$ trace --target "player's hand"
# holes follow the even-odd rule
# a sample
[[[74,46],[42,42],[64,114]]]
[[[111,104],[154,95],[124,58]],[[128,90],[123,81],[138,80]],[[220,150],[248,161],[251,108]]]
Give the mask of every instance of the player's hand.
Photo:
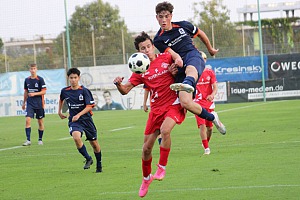
[[[68,118],[66,117],[68,116],[61,114],[63,113],[58,113],[59,117],[62,119]]]
[[[24,103],[22,106],[22,110],[25,110],[26,107]]]
[[[68,118],[66,117],[68,116],[61,114],[63,113],[58,113],[59,117],[62,119]]]
[[[148,112],[148,107],[145,103],[143,106],[143,110],[146,112]]]
[[[169,72],[174,76],[177,74],[178,70],[178,69],[175,63],[172,63],[168,68]]]
[[[209,101],[213,101],[214,97],[213,95],[208,95],[206,99]]]
[[[78,121],[77,120],[81,117],[77,115],[76,115],[74,117],[73,115],[72,122]]]
[[[124,78],[125,77],[116,77],[113,82],[115,85],[120,85],[122,82]]]
[[[181,57],[177,58],[176,58],[174,62],[176,66],[181,67],[183,67],[183,61]]]
[[[35,93],[28,93],[29,98],[30,97],[34,97],[35,95]]]
[[[219,49],[211,48],[213,49],[209,49],[209,52],[211,56],[213,56],[218,53]]]

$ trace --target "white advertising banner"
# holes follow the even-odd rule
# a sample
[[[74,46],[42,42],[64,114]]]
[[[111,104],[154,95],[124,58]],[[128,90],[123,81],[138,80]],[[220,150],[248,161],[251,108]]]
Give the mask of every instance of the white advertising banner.
[[[100,90],[115,89],[115,85],[113,83],[114,78],[118,76],[123,77],[124,77],[124,82],[127,82],[132,73],[129,69],[128,65],[126,64],[122,64],[124,65],[111,65],[105,66],[85,67],[81,67],[77,68],[81,71],[81,84],[92,90]]]
[[[23,100],[23,96],[11,96],[9,97],[0,97],[0,117],[7,116],[20,116],[24,115],[25,117],[25,113],[22,109]],[[57,114],[58,110],[58,106],[59,94],[46,94],[44,99],[45,103],[45,113],[48,114]]]
[[[217,83],[218,89],[217,94],[215,96],[214,101],[217,102],[223,102],[227,101],[227,86],[226,82],[219,82]]]

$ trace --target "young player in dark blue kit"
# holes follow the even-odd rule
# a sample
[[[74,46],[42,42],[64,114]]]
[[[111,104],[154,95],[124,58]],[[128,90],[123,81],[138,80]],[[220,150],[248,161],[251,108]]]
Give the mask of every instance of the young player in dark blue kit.
[[[93,121],[92,116],[92,109],[95,105],[95,103],[92,94],[88,89],[83,86],[79,86],[80,75],[80,71],[76,68],[72,68],[68,70],[67,75],[71,86],[66,87],[61,90],[58,113],[58,114],[62,120],[68,117],[62,113],[62,108],[64,101],[66,101],[69,109],[69,123],[68,123],[70,135],[72,136],[76,146],[79,152],[86,160],[84,167],[84,169],[89,169],[93,162],[93,158],[89,155],[85,146],[81,139],[84,131],[86,137],[93,149],[97,162],[96,168],[96,172],[102,172],[102,158],[101,149],[97,139],[97,130]]]
[[[46,86],[45,82],[43,78],[37,75],[37,65],[35,64],[31,64],[30,66],[30,70],[31,76],[27,77],[24,82],[24,96],[22,108],[26,113],[26,120],[25,131],[27,139],[23,144],[23,146],[27,146],[31,145],[31,118],[34,118],[35,113],[36,117],[39,126],[38,130],[39,136],[38,143],[39,145],[43,145],[43,143],[42,139],[44,131],[44,127],[43,118],[45,117],[44,106],[44,96],[46,92]]]
[[[215,55],[218,51],[212,47],[208,38],[205,33],[191,23],[186,21],[172,22],[172,13],[174,8],[172,4],[166,1],[156,5],[156,18],[161,28],[159,30],[154,38],[154,46],[161,52],[169,52],[172,56],[178,68],[178,72],[176,76],[176,83],[170,85],[170,89],[177,91],[181,105],[186,109],[202,118],[206,119],[213,122],[218,130],[223,134],[227,133],[225,127],[219,120],[217,113],[209,113],[198,104],[193,101],[196,89],[196,84],[205,67],[205,63],[200,53],[193,43],[192,38],[199,37],[206,46],[211,55]]]

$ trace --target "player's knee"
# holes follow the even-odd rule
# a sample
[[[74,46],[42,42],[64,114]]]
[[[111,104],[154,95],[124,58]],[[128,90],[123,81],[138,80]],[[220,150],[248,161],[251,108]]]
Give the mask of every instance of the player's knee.
[[[143,148],[143,154],[147,156],[148,155],[150,155],[152,151],[152,147],[148,146],[150,145],[145,145],[144,143]]]

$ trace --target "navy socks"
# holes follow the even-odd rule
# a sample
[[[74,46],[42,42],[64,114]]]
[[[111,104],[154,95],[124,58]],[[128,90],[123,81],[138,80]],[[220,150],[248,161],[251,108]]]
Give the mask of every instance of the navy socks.
[[[204,108],[202,108],[202,110],[201,114],[198,115],[199,117],[205,119],[209,121],[213,121],[215,119],[214,115],[210,113]]]

